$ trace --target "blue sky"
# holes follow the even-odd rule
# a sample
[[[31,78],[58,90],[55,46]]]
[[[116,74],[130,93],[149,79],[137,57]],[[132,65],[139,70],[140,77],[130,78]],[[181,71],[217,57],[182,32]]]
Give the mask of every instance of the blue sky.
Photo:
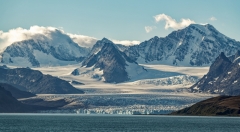
[[[221,32],[229,37],[240,41],[240,0],[209,0],[211,1],[203,0],[158,0],[128,0],[83,0],[71,0],[67,1],[61,0],[41,0],[37,1],[29,0],[0,0],[0,30],[6,32],[11,29],[19,27],[29,29],[32,25],[44,26],[61,27],[66,32],[85,35],[97,38],[98,39],[105,37],[118,40],[135,40],[142,41],[147,40],[155,36],[164,37],[174,30],[177,30],[172,28],[164,29],[165,21],[156,22],[154,16],[161,14],[164,14],[176,20],[176,22],[181,22],[181,19],[189,19],[197,23],[210,23]],[[145,29],[146,26],[152,27],[153,30],[147,33]]]

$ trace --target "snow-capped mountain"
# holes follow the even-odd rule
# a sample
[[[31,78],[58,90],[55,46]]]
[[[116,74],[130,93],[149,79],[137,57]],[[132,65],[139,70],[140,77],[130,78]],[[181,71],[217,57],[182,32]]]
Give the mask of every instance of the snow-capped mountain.
[[[212,25],[208,24],[204,25],[192,24],[187,27],[183,29],[174,31],[164,38],[154,37],[149,40],[145,41],[138,45],[129,46],[117,45],[118,49],[126,54],[130,59],[135,61],[139,63],[152,63],[172,65],[187,66],[209,66],[216,58],[221,52],[225,52],[227,56],[233,55],[238,50],[240,46],[240,42],[238,42],[225,36],[215,29]],[[50,66],[61,65],[74,64],[80,61],[85,57],[86,57],[90,50],[86,48],[81,47],[76,43],[67,35],[60,31],[56,30],[48,33],[48,35],[36,35],[29,39],[24,41],[16,42],[6,48],[0,56],[0,59],[2,63],[15,65],[20,66],[45,66],[52,65]],[[101,48],[101,42],[98,42],[91,51],[90,55],[98,52]]]
[[[234,40],[227,37],[215,29],[212,25],[208,24],[204,25],[192,24],[187,27],[181,30],[174,31],[167,36],[163,38],[155,37],[138,45],[130,46],[128,49],[124,50],[127,56],[136,61],[140,63],[156,63],[172,65],[187,66],[202,66],[206,65],[207,66],[212,64],[212,63],[222,51],[228,56],[233,55],[240,47],[240,43]]]
[[[195,84],[191,87],[192,92],[197,92],[214,93],[224,95],[240,95],[240,67],[239,62],[235,60],[236,61],[231,62],[225,55],[226,54],[222,53],[217,58],[214,63],[210,66],[209,72],[201,79]],[[235,58],[239,58],[240,56],[235,56],[237,57]]]
[[[137,76],[141,74],[143,74],[147,72],[142,66],[140,66],[134,61],[125,55],[125,53],[121,52],[114,43],[109,40],[105,38],[101,39],[103,40],[97,41],[97,42],[93,47],[89,55],[85,59],[82,63],[82,66],[87,67],[91,67],[94,69],[99,69],[99,71],[102,71],[102,78],[105,82],[116,83],[127,81],[131,79],[132,77]]]
[[[1,54],[1,62],[7,64],[21,66],[37,67],[42,66],[52,66],[61,65],[74,64],[79,62],[83,60],[84,57],[88,54],[89,50],[89,49],[81,47],[76,43],[67,35],[63,33],[60,31],[56,30],[55,32],[49,33],[48,37],[41,35],[32,37],[32,39],[20,41],[21,42],[16,42],[6,48]]]

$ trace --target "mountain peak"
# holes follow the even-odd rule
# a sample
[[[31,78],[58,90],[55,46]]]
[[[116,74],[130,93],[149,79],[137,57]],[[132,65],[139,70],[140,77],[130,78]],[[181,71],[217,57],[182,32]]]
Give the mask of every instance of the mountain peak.
[[[189,26],[189,27],[194,29],[198,31],[198,32],[204,36],[212,36],[212,35],[220,37],[224,37],[224,35],[219,32],[213,25],[209,24],[192,24],[190,25]]]
[[[220,58],[221,59],[227,62],[232,62],[225,56],[224,52],[221,52],[219,56],[216,60],[217,62]]]
[[[101,42],[106,43],[114,43],[108,39],[104,37],[101,41],[100,39]]]
[[[88,57],[83,61],[82,66],[90,67],[94,67],[92,68],[95,69],[99,68],[99,70],[103,73],[100,78],[102,80],[109,83],[118,83],[130,80],[131,78],[131,73],[127,70],[130,69],[135,69],[131,72],[139,71],[144,72],[146,71],[134,61],[130,59],[127,55],[119,50],[116,45],[104,37],[103,39],[99,41],[94,45],[92,50]]]
[[[108,39],[104,37],[102,40],[98,40],[95,45],[94,44],[90,52],[90,55],[95,54],[97,54],[102,48],[105,44],[112,45],[114,45],[114,43]]]
[[[128,48],[124,51],[131,59],[143,63],[141,62],[149,63],[153,61],[157,61],[162,64],[170,65],[187,66],[210,66],[215,60],[221,52],[225,52],[225,55],[228,56],[235,55],[236,51],[240,49],[240,42],[234,40],[224,35],[214,28],[212,25],[208,24],[203,25],[199,24],[192,24],[185,28],[180,30],[174,31],[165,37],[157,38],[159,37],[154,37],[137,45]],[[227,60],[225,56],[224,58]]]
[[[159,39],[159,37],[158,36],[154,36],[153,39]]]
[[[207,75],[212,77],[215,78],[217,77],[228,68],[228,66],[232,64],[232,62],[227,58],[223,52],[221,52],[221,53],[216,59],[210,67],[209,72]]]
[[[191,24],[187,27],[193,27],[191,26],[198,27],[204,27],[206,28],[211,27],[215,27],[212,25],[207,23],[205,24],[199,24],[193,23],[195,24]]]
[[[109,43],[109,41],[105,41],[108,39],[104,39],[103,41],[100,41],[96,43],[93,48],[94,51],[98,50],[99,51],[92,54],[83,61],[82,66],[90,67],[94,66],[94,68],[100,68],[100,70],[103,70],[103,76],[105,81],[108,82],[116,82],[116,83],[125,81],[129,80],[129,79],[126,72],[124,67],[127,65],[126,61],[127,61],[125,57],[127,57],[127,56],[116,48],[113,43]],[[97,46],[97,45],[101,44],[101,47]]]

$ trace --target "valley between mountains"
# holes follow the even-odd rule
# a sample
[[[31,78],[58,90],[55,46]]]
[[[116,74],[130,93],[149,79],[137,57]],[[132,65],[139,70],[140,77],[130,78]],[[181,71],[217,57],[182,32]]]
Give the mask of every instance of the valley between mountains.
[[[197,24],[192,24],[181,30],[174,31],[165,37],[158,37],[156,36],[137,45],[127,46],[114,43],[106,38],[99,40],[90,48],[82,47],[71,39],[68,35],[56,29],[49,31],[49,34],[42,34],[32,37],[31,39],[13,43],[0,53],[1,66],[0,67],[0,83],[1,89],[0,94],[2,99],[5,104],[4,108],[0,107],[0,112],[28,112],[61,113],[102,114],[168,114],[175,111],[189,107],[198,102],[221,95],[235,96],[240,94],[240,75],[238,71],[240,70],[239,61],[240,56],[239,52],[240,46],[240,42],[234,40],[221,33],[210,24],[203,25]],[[13,102],[23,109],[16,109],[12,104]]]

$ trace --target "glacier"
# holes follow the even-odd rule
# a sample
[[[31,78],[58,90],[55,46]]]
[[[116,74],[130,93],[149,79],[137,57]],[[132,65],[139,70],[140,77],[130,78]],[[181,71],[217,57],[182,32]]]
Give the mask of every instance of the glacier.
[[[91,67],[79,67],[79,65],[58,66],[52,67],[43,67],[33,68],[39,70],[45,74],[50,74],[70,82],[75,81],[84,83],[86,85],[79,85],[71,84],[75,87],[84,90],[85,94],[81,95],[77,94],[70,94],[62,95],[56,94],[52,95],[46,94],[40,94],[35,98],[39,98],[50,101],[53,100],[63,99],[69,103],[58,110],[40,111],[44,113],[65,113],[88,114],[136,114],[166,114],[190,106],[195,103],[208,98],[212,97],[217,95],[194,93],[190,93],[188,88],[208,71],[208,67],[185,67],[161,65],[141,65],[145,68],[150,71],[149,75],[145,75],[145,79],[137,80],[132,80],[121,83],[106,83],[100,78],[95,78],[92,76],[98,75],[101,77],[102,72],[98,69],[92,70]],[[146,79],[154,72],[159,78]],[[79,74],[75,75],[71,74],[76,68]],[[198,71],[198,75],[194,73]],[[164,72],[166,74],[159,74]]]

